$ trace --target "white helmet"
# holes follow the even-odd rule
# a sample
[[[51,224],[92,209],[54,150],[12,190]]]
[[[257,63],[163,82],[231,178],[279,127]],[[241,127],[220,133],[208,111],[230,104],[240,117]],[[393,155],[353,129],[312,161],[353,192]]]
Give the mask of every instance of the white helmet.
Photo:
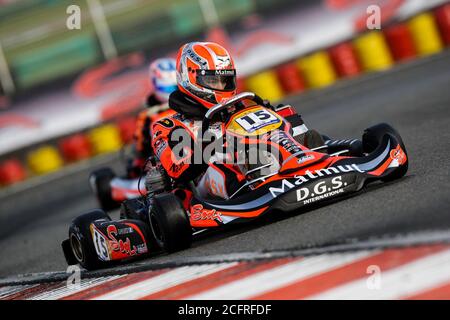
[[[161,58],[154,61],[150,64],[149,73],[150,81],[154,89],[154,93],[157,99],[162,103],[167,102],[170,94],[177,89],[176,72],[176,63],[175,59],[169,58]]]

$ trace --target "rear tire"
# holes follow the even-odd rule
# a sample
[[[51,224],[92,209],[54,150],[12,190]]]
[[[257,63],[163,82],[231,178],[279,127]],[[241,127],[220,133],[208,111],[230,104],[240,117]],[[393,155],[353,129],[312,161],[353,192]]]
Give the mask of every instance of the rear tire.
[[[383,139],[386,134],[390,134],[396,138],[406,155],[407,156],[407,151],[403,141],[400,135],[393,127],[388,124],[384,123],[380,123],[365,130],[362,139],[364,152],[371,153],[379,146]],[[389,174],[380,180],[387,182],[395,180],[400,178],[404,176],[408,170],[408,165],[409,161],[407,157],[407,161],[400,167],[393,171]]]
[[[159,247],[165,251],[170,253],[189,248],[192,243],[192,229],[185,210],[180,201],[176,196],[170,193],[166,193],[164,194],[157,195],[153,198],[153,202],[149,212],[149,219],[153,235]]]
[[[73,220],[69,228],[69,243],[75,260],[83,267],[88,270],[98,269],[104,266],[104,262],[99,260],[95,249],[90,228],[91,223],[97,220],[104,220],[111,221],[111,218],[103,211],[98,209],[82,215]]]
[[[111,182],[116,176],[112,169],[108,168],[103,168],[92,172],[89,179],[90,181],[91,187],[96,195],[98,200],[101,207],[104,211],[110,211],[116,209],[120,207],[120,203],[116,202],[112,197]]]

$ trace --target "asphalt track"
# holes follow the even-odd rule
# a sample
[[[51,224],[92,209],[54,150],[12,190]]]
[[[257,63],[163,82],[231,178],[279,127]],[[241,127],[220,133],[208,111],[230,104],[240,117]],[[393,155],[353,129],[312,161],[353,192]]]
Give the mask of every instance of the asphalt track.
[[[304,213],[278,213],[275,217],[264,219],[253,224],[202,237],[188,250],[170,255],[165,255],[146,260],[161,263],[192,258],[235,253],[301,249],[341,243],[354,243],[364,239],[378,238],[390,235],[400,235],[429,230],[446,230],[450,228],[450,51],[434,56],[398,66],[390,70],[341,82],[327,89],[290,97],[285,100],[297,108],[309,127],[336,138],[360,137],[365,128],[379,122],[388,122],[398,129],[407,147],[410,161],[410,168],[406,177],[394,183],[373,185],[359,195]],[[0,277],[33,272],[62,271],[67,268],[60,249],[60,241],[66,237],[68,225],[75,216],[96,206],[96,202],[87,187],[87,170],[74,173],[43,186],[36,186],[24,191],[18,191],[6,197],[0,194]],[[118,167],[118,161],[113,161],[114,166]]]

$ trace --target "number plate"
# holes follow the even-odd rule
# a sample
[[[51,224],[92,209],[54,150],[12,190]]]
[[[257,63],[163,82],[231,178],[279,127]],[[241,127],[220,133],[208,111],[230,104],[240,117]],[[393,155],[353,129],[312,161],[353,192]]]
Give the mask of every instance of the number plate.
[[[260,107],[250,108],[236,114],[230,121],[227,129],[232,132],[243,135],[260,135],[267,132],[274,130],[281,126],[282,122],[279,116],[267,109]]]

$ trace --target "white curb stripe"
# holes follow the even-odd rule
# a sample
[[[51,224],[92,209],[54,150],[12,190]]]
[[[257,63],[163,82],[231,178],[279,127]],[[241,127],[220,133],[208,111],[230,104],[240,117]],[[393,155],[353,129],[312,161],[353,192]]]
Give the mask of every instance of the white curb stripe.
[[[367,278],[355,281],[349,283],[310,297],[310,299],[320,299],[324,300],[333,299],[398,299],[409,295],[436,287],[450,280],[450,249],[442,252],[422,258],[385,272],[381,269],[380,285],[380,289],[369,289],[367,281]]]
[[[0,290],[0,299],[5,299],[9,296],[13,295],[26,290],[30,288],[38,286],[38,284],[34,285],[27,285],[11,286],[1,287]]]
[[[186,298],[192,300],[223,299],[246,299],[253,296],[285,286],[293,282],[328,270],[334,268],[351,263],[355,261],[377,253],[379,251],[366,252],[346,254],[330,254],[298,260],[294,262],[252,275],[240,280],[237,280],[225,285]]]
[[[98,285],[106,282],[120,278],[126,275],[120,275],[118,276],[111,276],[98,278],[88,279],[81,279],[79,288],[68,288],[64,282],[62,287],[45,292],[35,295],[27,300],[53,300],[60,299],[67,296],[74,294]]]
[[[184,282],[189,281],[236,265],[239,263],[234,262],[232,263],[213,264],[205,265],[189,266],[177,268],[168,272],[126,287],[118,289],[106,294],[94,298],[94,300],[131,300],[138,299],[143,297],[174,286]]]

